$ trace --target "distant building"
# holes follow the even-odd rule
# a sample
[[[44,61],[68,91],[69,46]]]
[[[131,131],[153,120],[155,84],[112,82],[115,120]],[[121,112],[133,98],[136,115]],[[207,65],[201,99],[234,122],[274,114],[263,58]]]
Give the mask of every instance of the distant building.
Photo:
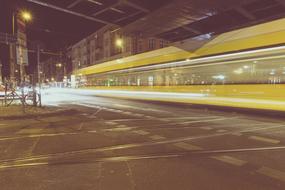
[[[43,67],[41,73],[42,71],[42,82],[62,82],[64,78],[65,74],[65,62],[63,62],[63,58],[60,56],[54,56],[42,62]]]
[[[72,53],[71,57],[73,62],[73,69],[77,69],[88,66],[88,61],[87,63],[88,58],[87,51],[87,39],[84,39],[82,40],[73,46],[72,47]]]
[[[168,42],[162,39],[154,38],[143,38],[139,35],[124,35],[120,29],[114,26],[106,26],[87,37],[72,46],[71,56],[72,64],[72,69],[75,70],[88,66],[98,64],[107,61],[129,56],[145,52],[150,51],[168,46]]]

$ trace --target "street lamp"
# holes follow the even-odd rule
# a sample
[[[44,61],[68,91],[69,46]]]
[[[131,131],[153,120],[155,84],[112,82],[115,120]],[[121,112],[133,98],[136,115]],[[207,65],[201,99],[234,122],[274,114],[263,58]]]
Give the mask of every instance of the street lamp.
[[[122,53],[123,51],[123,47],[124,43],[122,39],[121,38],[117,38],[115,42],[115,44],[119,51],[119,53]]]
[[[19,11],[15,14],[16,13],[13,13],[12,18],[13,35],[15,34],[15,15],[17,16],[21,16],[20,17],[23,21],[27,23],[31,21],[32,21],[33,17],[31,13],[29,11],[25,10],[21,10]]]
[[[57,63],[56,66],[57,68],[61,68],[62,66],[62,64],[61,63]]]
[[[115,43],[117,47],[122,48],[123,46],[123,40],[120,38],[116,39],[116,42]]]
[[[33,18],[31,13],[29,11],[23,10],[24,11],[20,11],[20,15],[22,19],[26,22],[30,22],[32,19]]]

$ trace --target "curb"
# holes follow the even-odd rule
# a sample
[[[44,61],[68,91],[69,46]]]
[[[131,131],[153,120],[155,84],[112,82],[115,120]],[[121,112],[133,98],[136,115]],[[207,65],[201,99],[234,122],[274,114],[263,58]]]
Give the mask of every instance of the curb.
[[[35,118],[45,116],[50,116],[62,114],[73,114],[78,113],[78,111],[74,109],[58,109],[54,111],[49,111],[42,113],[25,113],[17,115],[10,115],[4,116],[0,116],[0,120],[4,120],[7,119],[11,120],[18,119],[24,119]]]

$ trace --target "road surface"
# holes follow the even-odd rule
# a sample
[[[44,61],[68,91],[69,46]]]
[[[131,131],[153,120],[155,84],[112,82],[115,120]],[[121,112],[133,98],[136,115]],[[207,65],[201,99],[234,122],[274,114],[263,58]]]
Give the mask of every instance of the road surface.
[[[281,118],[231,111],[210,110],[203,106],[196,108],[191,105],[176,104],[120,99],[95,96],[92,91],[70,90],[47,90],[44,94],[43,100],[45,105],[54,106],[63,110],[54,114],[40,115],[36,117],[0,119],[0,187],[4,190],[132,190],[255,190],[285,190],[285,121]]]

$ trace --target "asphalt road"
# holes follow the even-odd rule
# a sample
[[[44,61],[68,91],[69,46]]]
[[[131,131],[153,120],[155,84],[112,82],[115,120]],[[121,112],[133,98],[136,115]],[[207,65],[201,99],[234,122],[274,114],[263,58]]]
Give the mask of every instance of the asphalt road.
[[[58,113],[19,119],[0,119],[0,189],[7,190],[280,190],[285,189],[285,121],[281,118],[231,111],[210,110],[205,107],[195,108],[191,105],[173,104],[100,97],[92,95],[92,91],[53,90],[45,92],[44,99],[44,105],[56,106],[64,110]]]

